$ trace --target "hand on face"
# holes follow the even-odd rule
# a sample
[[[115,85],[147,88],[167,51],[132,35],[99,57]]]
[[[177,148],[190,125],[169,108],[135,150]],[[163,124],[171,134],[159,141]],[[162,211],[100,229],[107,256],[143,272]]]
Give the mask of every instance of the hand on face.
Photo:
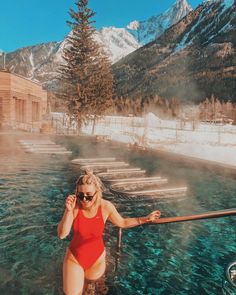
[[[76,196],[74,195],[69,195],[66,199],[65,205],[67,210],[70,211],[71,211],[75,208],[76,204]]]
[[[161,212],[158,210],[151,212],[147,217],[148,221],[153,223],[157,222],[161,215]]]

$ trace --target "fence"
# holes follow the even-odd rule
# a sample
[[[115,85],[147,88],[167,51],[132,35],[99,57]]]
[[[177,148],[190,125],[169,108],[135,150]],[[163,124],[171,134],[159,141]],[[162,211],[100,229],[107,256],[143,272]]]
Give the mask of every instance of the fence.
[[[193,121],[173,120],[163,120],[157,117],[154,114],[150,113],[143,117],[105,116],[96,121],[95,127],[93,131],[93,119],[88,120],[83,126],[81,130],[83,134],[102,136],[113,140],[131,144],[135,144],[146,147],[148,146],[155,147],[156,144],[163,143],[172,143],[176,142],[181,143],[202,143],[216,145],[236,145],[236,126],[233,125],[208,123]],[[77,125],[75,121],[71,120],[66,114],[60,113],[52,113],[52,123],[55,133],[60,134],[78,134]]]
[[[165,142],[166,143],[180,142],[187,143],[203,143],[215,145],[236,145],[236,126],[223,124],[214,124],[199,122],[185,122],[178,120],[161,120],[154,115],[149,113],[146,117],[120,117],[106,116],[97,121],[94,132],[95,135],[109,136],[112,140],[116,140],[133,144],[137,144],[143,146],[154,146],[159,143]],[[92,122],[90,122],[82,129],[85,134],[92,134]]]

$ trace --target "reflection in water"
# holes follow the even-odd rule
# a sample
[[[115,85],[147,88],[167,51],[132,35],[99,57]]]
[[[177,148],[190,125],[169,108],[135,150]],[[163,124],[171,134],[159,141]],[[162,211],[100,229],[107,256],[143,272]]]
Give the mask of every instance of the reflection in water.
[[[62,294],[61,285],[61,273],[62,261],[69,238],[64,241],[59,240],[56,235],[56,226],[62,215],[65,197],[69,192],[73,192],[75,181],[80,174],[79,167],[70,163],[71,158],[82,157],[114,157],[146,170],[150,176],[159,175],[167,178],[172,185],[187,184],[189,188],[187,198],[181,199],[134,201],[111,195],[104,196],[113,201],[123,216],[144,215],[155,209],[160,209],[163,216],[184,215],[236,207],[236,183],[230,175],[217,175],[212,171],[205,171],[200,167],[193,167],[163,159],[152,153],[129,152],[123,149],[114,149],[103,143],[93,143],[87,139],[68,137],[59,137],[53,139],[74,152],[73,156],[61,156],[26,154],[17,142],[17,138],[26,140],[30,135],[0,136],[0,175],[0,294]],[[235,218],[229,217],[220,219],[173,224],[153,225],[143,226],[123,231],[122,248],[120,252],[116,251],[117,228],[107,223],[105,238],[108,259],[106,276],[100,285],[100,289],[109,287],[109,294],[221,294],[221,284],[225,266],[235,258]],[[99,286],[91,286],[92,289]]]

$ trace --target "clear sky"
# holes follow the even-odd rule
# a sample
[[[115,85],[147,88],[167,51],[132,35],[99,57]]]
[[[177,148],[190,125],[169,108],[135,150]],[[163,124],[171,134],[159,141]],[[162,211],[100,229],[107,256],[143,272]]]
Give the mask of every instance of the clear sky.
[[[70,30],[65,21],[70,19],[68,13],[69,8],[76,8],[74,4],[75,0],[20,0],[4,1],[2,0],[0,6],[0,51],[10,52],[22,47],[34,45],[41,43],[53,41],[62,41]],[[95,20],[97,29],[106,26],[124,27],[130,22],[134,20],[145,20],[154,15],[158,15],[170,7],[177,0],[89,0],[89,7],[96,12]],[[187,0],[190,5],[195,8],[203,1],[201,0]]]

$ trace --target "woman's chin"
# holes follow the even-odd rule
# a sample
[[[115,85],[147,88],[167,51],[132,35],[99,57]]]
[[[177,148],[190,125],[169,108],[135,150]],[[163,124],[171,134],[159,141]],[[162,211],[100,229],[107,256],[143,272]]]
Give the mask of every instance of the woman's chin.
[[[82,206],[83,208],[87,208],[91,207],[91,202],[82,202]]]

